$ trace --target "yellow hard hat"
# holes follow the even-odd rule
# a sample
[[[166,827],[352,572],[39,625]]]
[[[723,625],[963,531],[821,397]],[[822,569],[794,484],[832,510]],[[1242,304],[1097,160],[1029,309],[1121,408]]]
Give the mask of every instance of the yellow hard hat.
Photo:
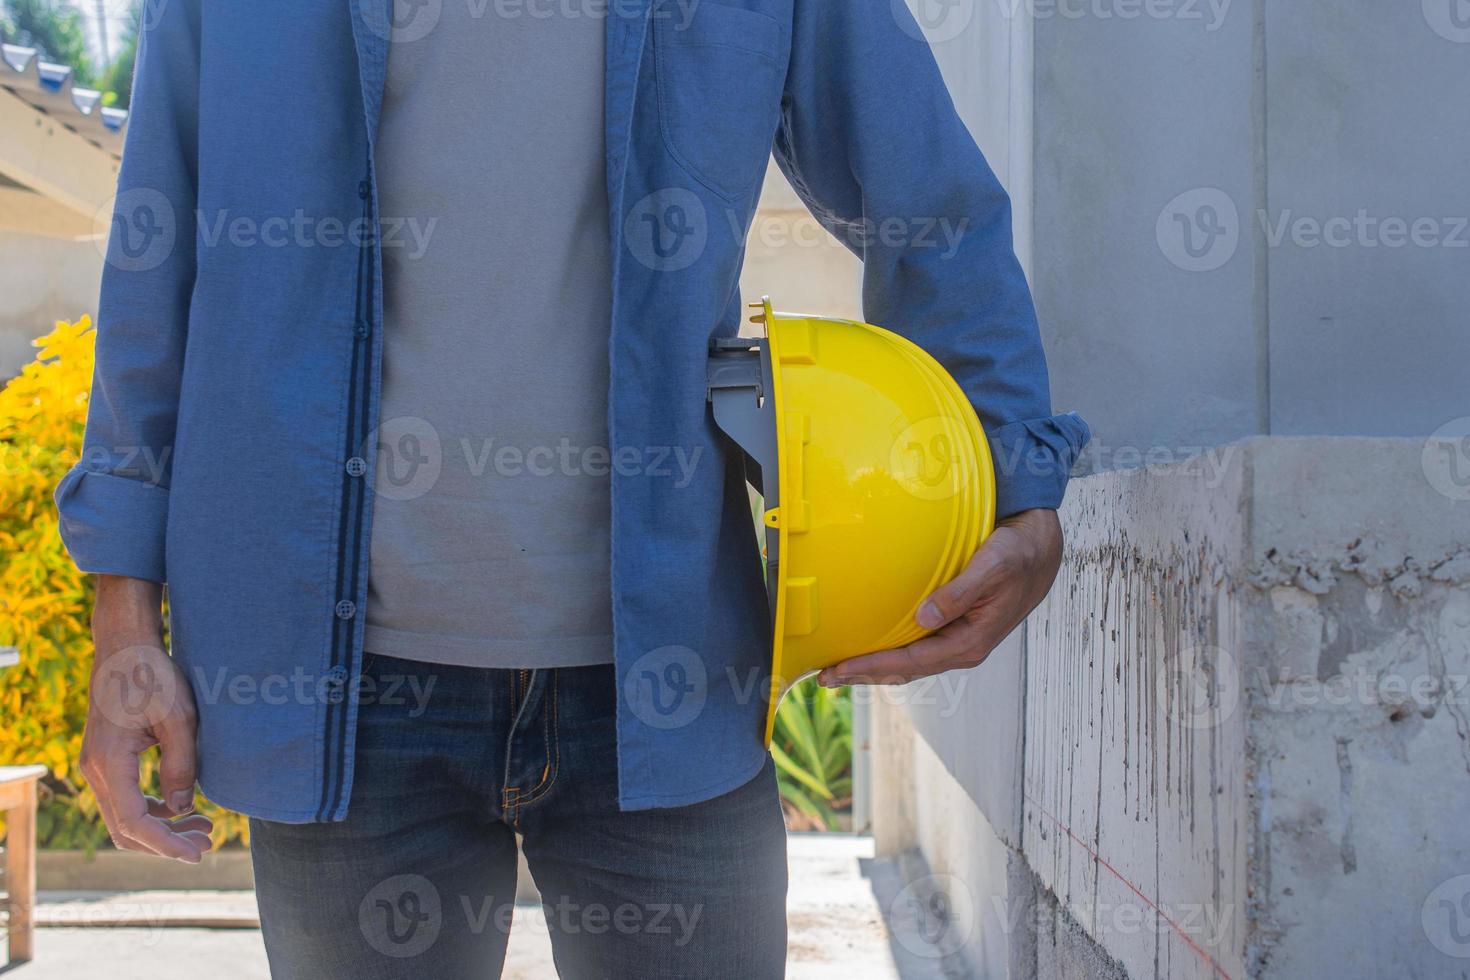
[[[709,395],[716,423],[743,452],[748,480],[761,495],[766,574],[773,626],[773,663],[764,741],[770,744],[779,699],[802,677],[857,655],[906,644],[925,634],[914,618],[921,602],[961,571],[994,527],[995,483],[988,443],[976,414],[955,380],[930,355],[903,337],[879,327],[855,321],[774,312],[767,298],[753,320],[765,325],[765,337],[720,339],[713,342],[709,365]]]

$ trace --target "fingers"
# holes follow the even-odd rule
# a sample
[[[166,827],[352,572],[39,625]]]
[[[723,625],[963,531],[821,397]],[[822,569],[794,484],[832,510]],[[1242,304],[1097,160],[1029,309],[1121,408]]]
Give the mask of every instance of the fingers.
[[[209,835],[212,823],[203,817],[189,817],[171,824],[167,818],[174,811],[163,801],[144,796],[139,786],[139,758],[143,747],[125,739],[103,735],[104,743],[85,745],[80,767],[97,796],[102,816],[115,845],[121,849],[142,851],[197,864],[211,847]]]
[[[170,712],[169,718],[155,727],[160,747],[160,783],[164,798],[172,815],[182,815],[193,810],[197,767],[196,726],[192,710],[179,709]]]
[[[973,666],[983,660],[983,655],[975,656],[975,630],[962,622],[902,647],[880,651],[852,658],[820,672],[817,682],[823,686],[832,687],[853,684],[902,684],[918,678],[957,668]]]
[[[109,751],[99,760],[94,788],[104,809],[104,818],[116,842],[124,848],[143,850],[189,863],[198,863],[209,846],[207,834],[200,835],[193,828],[178,834],[167,820],[150,812],[149,803],[139,787],[138,755],[124,746],[124,751]]]
[[[213,823],[210,818],[202,814],[192,814],[181,818],[172,820],[170,826],[177,832],[202,831],[206,836],[213,830]],[[173,816],[173,812],[166,802],[156,797],[145,796],[149,814],[153,816],[168,819]]]
[[[936,591],[922,604],[916,616],[919,626],[929,630],[936,630],[956,620],[980,604],[985,597],[1002,586],[1010,576],[1014,563],[1012,553],[1017,543],[1011,530],[1000,526],[986,541],[960,574]]]

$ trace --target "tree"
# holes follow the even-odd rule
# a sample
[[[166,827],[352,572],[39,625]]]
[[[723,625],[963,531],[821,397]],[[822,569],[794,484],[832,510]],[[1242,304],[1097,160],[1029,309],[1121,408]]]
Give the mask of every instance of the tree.
[[[98,87],[104,92],[104,104],[120,108],[129,108],[139,36],[140,12],[139,5],[135,5],[132,18],[122,38],[114,59],[104,72]]]
[[[6,42],[38,48],[45,60],[72,67],[77,85],[91,85],[96,77],[95,69],[87,53],[81,18],[77,11],[48,0],[4,0],[0,13],[0,33]]]

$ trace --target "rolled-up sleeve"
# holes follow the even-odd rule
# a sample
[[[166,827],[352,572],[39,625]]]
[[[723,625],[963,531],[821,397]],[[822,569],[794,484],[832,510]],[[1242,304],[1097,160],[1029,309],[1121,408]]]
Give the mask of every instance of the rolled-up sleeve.
[[[1013,247],[1010,200],[957,113],[929,46],[903,3],[890,0],[795,0],[792,52],[774,154],[778,164],[819,222],[864,260],[864,317],[907,336],[937,358],[960,384],[975,407],[990,440],[998,485],[997,516],[1060,505],[1073,464],[1091,433],[1077,414],[1053,415],[1046,364],[1031,294]]]
[[[196,273],[196,201],[198,150],[199,0],[149,4],[141,27],[130,117],[101,286],[96,333],[96,363],[81,461],[61,480],[56,492],[62,538],[76,563],[82,570],[166,582],[165,545],[170,475],[190,304]]]

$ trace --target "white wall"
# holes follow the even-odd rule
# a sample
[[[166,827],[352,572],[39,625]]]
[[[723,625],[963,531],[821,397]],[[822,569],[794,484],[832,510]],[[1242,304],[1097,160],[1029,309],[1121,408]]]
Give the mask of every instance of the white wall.
[[[0,380],[14,376],[36,353],[30,342],[48,332],[56,320],[75,320],[86,314],[95,315],[103,261],[100,250],[90,241],[75,241],[0,230]]]

